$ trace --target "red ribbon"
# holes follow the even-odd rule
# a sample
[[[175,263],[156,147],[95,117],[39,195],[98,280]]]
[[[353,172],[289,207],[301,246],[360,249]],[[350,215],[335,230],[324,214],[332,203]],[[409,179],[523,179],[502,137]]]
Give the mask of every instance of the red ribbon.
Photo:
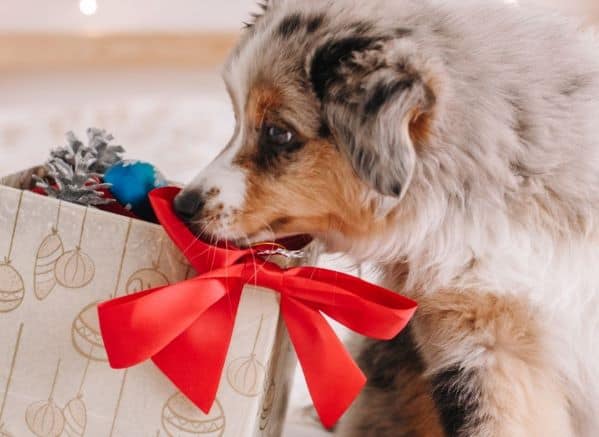
[[[331,428],[353,401],[364,386],[366,379],[323,316],[324,313],[354,331],[368,337],[385,340],[394,338],[406,325],[416,309],[416,302],[350,275],[313,267],[283,269],[259,257],[266,247],[242,249],[212,246],[197,239],[177,217],[171,204],[179,189],[170,187],[153,191],[150,196],[156,215],[168,234],[200,275],[176,284],[144,291],[100,304],[98,308],[101,332],[110,364],[113,368],[127,368],[151,358],[166,376],[195,404],[205,413],[209,412],[215,399],[231,338],[238,305],[244,285],[249,284],[265,287],[280,292],[281,313],[300,362],[316,409],[324,426]]]

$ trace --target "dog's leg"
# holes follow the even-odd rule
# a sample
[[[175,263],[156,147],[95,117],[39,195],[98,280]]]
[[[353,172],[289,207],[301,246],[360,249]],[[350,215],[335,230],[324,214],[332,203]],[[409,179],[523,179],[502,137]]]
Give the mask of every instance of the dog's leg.
[[[516,298],[471,292],[445,292],[419,299],[419,309],[413,323],[414,339],[423,357],[432,386],[433,394],[447,436],[567,437],[574,435],[564,382],[552,368],[552,362],[543,345],[542,331],[535,318],[535,314],[525,302]]]
[[[367,386],[340,424],[336,432],[336,436],[347,437],[440,437],[444,435],[431,393],[431,386],[423,375],[424,367],[414,347],[410,331],[406,329],[396,339],[389,341],[367,341],[361,344],[356,354],[360,366],[365,372],[368,378]]]

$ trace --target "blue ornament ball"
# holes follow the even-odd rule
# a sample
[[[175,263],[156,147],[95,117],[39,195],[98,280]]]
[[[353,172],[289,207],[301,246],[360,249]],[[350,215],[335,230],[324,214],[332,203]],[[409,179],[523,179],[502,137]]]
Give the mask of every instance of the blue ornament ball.
[[[117,201],[141,218],[148,220],[154,220],[154,215],[149,200],[148,195],[153,189],[166,186],[167,182],[161,173],[151,164],[146,162],[134,160],[123,160],[110,167],[104,174],[104,182],[111,184],[110,191]]]

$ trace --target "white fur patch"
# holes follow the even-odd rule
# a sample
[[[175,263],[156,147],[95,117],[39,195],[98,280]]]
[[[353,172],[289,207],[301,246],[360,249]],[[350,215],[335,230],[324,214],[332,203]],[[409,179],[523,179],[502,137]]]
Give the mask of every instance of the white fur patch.
[[[199,190],[206,199],[205,210],[210,211],[222,205],[222,209],[217,220],[210,223],[203,223],[211,227],[210,232],[220,238],[230,238],[235,232],[233,228],[235,213],[243,208],[246,190],[246,175],[240,167],[234,165],[233,161],[242,143],[243,134],[239,131],[226,149],[193,180],[188,188]],[[216,195],[208,195],[212,191],[216,191]]]
[[[204,193],[214,188],[219,189],[219,194],[213,198],[209,199],[209,203],[222,203],[226,209],[238,209],[242,208],[245,196],[246,184],[246,176],[242,169],[233,165],[225,156],[220,156],[214,161],[193,180],[192,186],[200,187]]]

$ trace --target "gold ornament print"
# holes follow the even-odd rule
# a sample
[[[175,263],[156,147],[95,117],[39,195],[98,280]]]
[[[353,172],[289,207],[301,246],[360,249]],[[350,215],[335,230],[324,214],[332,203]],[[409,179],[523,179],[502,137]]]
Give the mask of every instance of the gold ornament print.
[[[55,277],[58,283],[65,288],[74,289],[82,288],[89,284],[93,279],[95,274],[95,266],[93,260],[81,249],[86,220],[87,220],[88,208],[85,208],[78,244],[75,249],[64,253],[57,260],[55,266]]]
[[[65,418],[65,424],[63,436],[72,437],[83,437],[87,422],[87,416],[86,407],[81,397],[76,397],[69,401],[63,410],[64,420]]]
[[[5,388],[0,405],[0,437],[14,437],[6,428],[2,420],[12,379],[13,374],[16,364],[16,360],[21,340],[23,328],[23,324],[21,323],[18,330],[17,337],[14,350],[12,356],[10,368],[8,373],[7,380]]]
[[[83,437],[87,424],[87,409],[83,399],[83,388],[90,364],[94,346],[91,346],[88,355],[82,378],[76,395],[74,398],[69,401],[63,409],[63,415],[65,419],[65,426],[63,436],[70,437]]]
[[[127,250],[127,246],[129,239],[131,231],[132,223],[132,219],[129,219],[124,242],[122,250],[117,274],[115,287],[113,292],[110,296],[111,299],[116,298],[118,293],[123,269]]]
[[[22,200],[23,192],[21,192],[19,197],[7,255],[0,264],[0,313],[5,313],[10,312],[18,308],[21,304],[24,298],[25,290],[24,282],[22,277],[19,273],[11,264],[12,253],[14,246],[14,242]]]
[[[128,372],[127,368],[123,373],[123,377],[121,383],[117,400],[113,419],[109,435],[109,437],[112,437],[116,435],[115,432],[117,419],[119,413],[125,386]]]
[[[64,248],[62,240],[58,232],[58,228],[62,203],[59,199],[58,204],[56,220],[50,234],[45,237],[37,250],[34,267],[34,293],[38,300],[43,300],[50,295],[56,286],[55,267],[57,261],[64,253]]]
[[[169,437],[219,437],[224,434],[226,422],[224,412],[222,406],[218,400],[215,401],[210,412],[206,415],[188,400],[185,396],[180,393],[176,393],[168,400],[163,409],[162,418],[162,424],[165,431]]]
[[[83,356],[91,360],[104,362],[108,361],[103,342],[100,332],[99,323],[97,312],[97,306],[99,302],[94,302],[83,308],[73,322],[71,332],[73,348]]]
[[[141,269],[132,274],[128,280],[126,286],[126,293],[130,294],[145,290],[152,289],[158,287],[169,285],[169,281],[165,274],[159,270],[161,260],[165,242],[161,241],[160,248],[156,261],[153,263],[151,268],[147,268]]]
[[[81,310],[73,322],[71,330],[72,344],[75,350],[81,355],[87,359],[94,361],[104,362],[108,361],[100,331],[97,310],[97,306],[99,302],[92,302]],[[117,276],[114,290],[110,297],[114,299],[117,295],[125,258],[127,246],[130,235],[132,220],[129,220],[120,258]]]
[[[258,329],[250,355],[235,359],[229,365],[227,369],[227,379],[231,387],[238,393],[247,397],[253,397],[258,395],[265,371],[263,364],[259,362],[256,358],[255,352],[263,323],[264,316],[262,314]]]
[[[60,364],[60,359],[58,361],[48,400],[39,401],[32,404],[26,409],[26,423],[30,431],[38,437],[59,437],[64,430],[65,420],[61,409],[54,403],[53,396],[59,374]]]

